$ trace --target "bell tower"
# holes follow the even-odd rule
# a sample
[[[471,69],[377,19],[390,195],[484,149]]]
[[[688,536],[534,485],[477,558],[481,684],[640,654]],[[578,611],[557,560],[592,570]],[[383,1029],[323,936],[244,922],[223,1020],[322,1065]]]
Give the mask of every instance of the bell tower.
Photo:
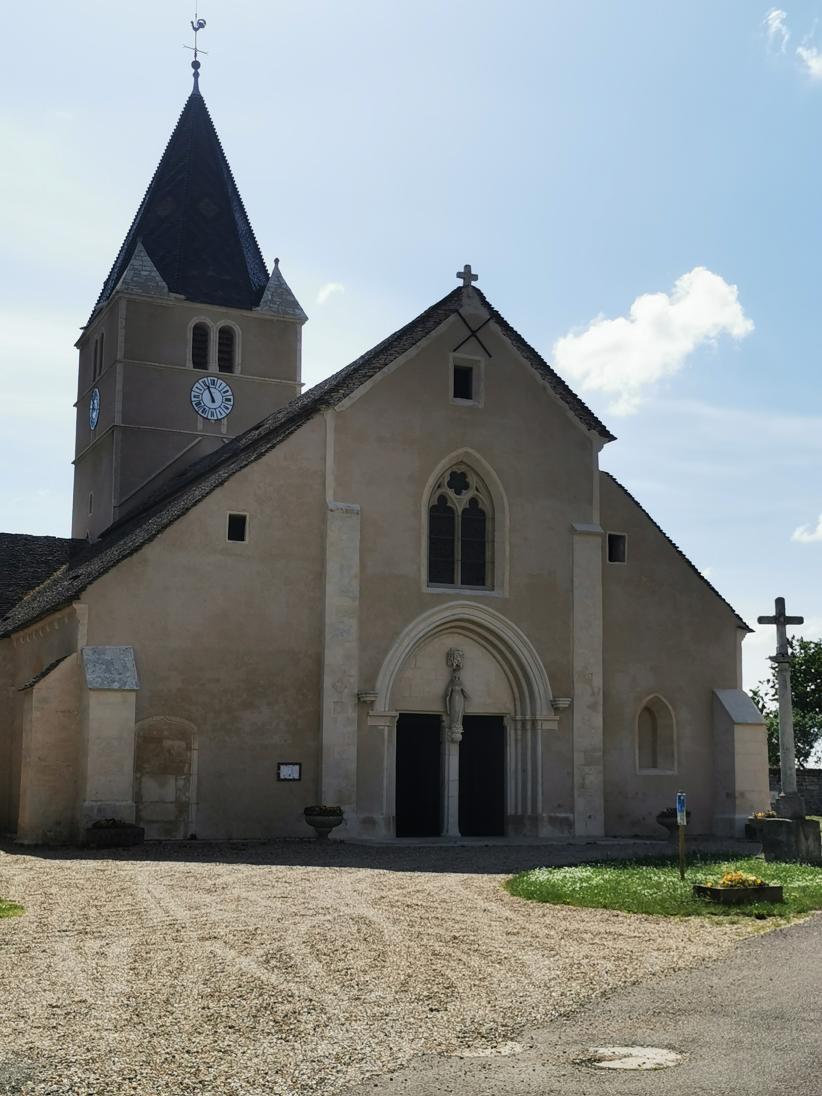
[[[268,272],[230,168],[199,87],[200,62],[194,54],[194,86],[77,345],[79,358],[72,537],[96,539],[107,527],[143,505],[184,468],[222,446],[298,395],[301,389],[301,330],[307,318],[280,271],[278,259]]]

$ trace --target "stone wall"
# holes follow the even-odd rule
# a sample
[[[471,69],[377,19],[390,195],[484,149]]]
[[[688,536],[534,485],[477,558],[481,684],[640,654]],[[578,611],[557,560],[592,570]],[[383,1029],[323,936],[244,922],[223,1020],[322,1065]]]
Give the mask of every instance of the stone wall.
[[[804,798],[807,814],[822,815],[822,769],[807,769],[803,770],[797,769],[797,789]],[[779,769],[771,769],[769,773],[770,779],[770,788],[772,796],[778,795],[780,788]]]

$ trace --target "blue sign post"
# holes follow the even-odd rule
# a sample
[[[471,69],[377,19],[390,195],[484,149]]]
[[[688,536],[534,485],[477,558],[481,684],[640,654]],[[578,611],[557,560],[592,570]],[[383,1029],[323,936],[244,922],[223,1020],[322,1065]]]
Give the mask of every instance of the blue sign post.
[[[686,794],[680,791],[676,795],[676,808],[678,832],[678,845],[680,878],[683,882],[685,878],[685,830],[687,823]]]

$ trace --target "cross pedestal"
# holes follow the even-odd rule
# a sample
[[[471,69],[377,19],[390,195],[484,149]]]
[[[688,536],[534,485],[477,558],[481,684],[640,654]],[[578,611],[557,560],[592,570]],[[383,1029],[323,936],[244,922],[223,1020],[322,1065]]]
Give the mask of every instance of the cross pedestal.
[[[757,623],[775,625],[777,630],[777,643],[776,654],[769,659],[776,665],[778,700],[781,792],[776,802],[776,812],[781,818],[805,819],[805,804],[797,789],[790,675],[790,659],[786,626],[805,623],[802,616],[786,616],[785,598],[777,597],[775,601],[775,614],[771,616],[760,616]]]

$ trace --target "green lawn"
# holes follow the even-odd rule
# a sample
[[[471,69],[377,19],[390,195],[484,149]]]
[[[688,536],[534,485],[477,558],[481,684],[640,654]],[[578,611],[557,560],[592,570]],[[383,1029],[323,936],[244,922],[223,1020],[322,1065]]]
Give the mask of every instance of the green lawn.
[[[15,903],[1,899],[0,900],[0,918],[16,916],[24,912],[23,907]]]
[[[790,918],[822,907],[822,868],[781,862],[767,863],[760,857],[725,859],[715,857],[689,858],[685,881],[681,882],[676,858],[665,857],[554,868],[537,868],[516,875],[504,884],[512,895],[531,900],[565,905],[619,910],[634,913],[674,916],[749,916]],[[758,876],[769,883],[783,884],[785,901],[781,904],[762,903],[740,906],[725,906],[693,898],[692,884],[718,880],[728,870],[738,870]]]

